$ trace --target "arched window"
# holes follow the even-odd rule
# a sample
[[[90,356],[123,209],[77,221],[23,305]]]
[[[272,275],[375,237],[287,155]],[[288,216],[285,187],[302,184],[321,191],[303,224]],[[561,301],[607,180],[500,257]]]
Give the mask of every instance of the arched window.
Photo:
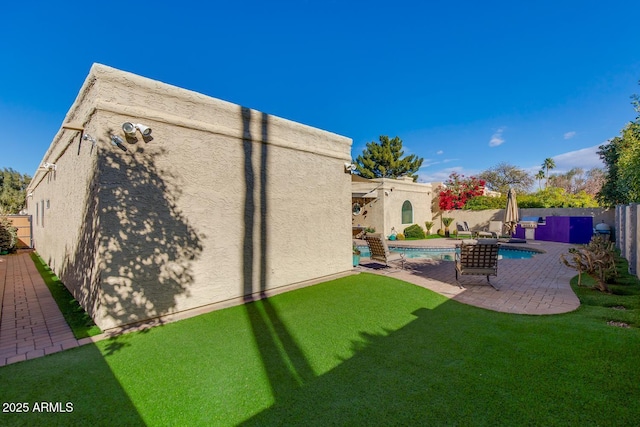
[[[410,201],[407,200],[403,203],[402,208],[402,224],[412,224],[413,222],[413,210],[412,205]]]

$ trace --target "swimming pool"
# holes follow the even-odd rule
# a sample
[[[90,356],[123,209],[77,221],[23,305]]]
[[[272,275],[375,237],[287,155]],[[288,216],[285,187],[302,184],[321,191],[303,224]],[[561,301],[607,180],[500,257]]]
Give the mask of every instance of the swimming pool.
[[[424,248],[402,247],[389,246],[389,250],[404,253],[407,259],[430,259],[448,261],[454,261],[456,249],[454,248]],[[499,249],[499,259],[528,259],[539,253],[536,251],[510,247],[505,247],[501,246]],[[362,257],[369,257],[369,250],[367,246],[358,246]]]

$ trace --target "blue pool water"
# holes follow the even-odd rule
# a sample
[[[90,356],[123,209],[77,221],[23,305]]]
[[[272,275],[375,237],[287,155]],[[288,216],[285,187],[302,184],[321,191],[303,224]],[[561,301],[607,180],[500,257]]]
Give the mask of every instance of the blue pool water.
[[[429,259],[449,261],[454,261],[456,248],[416,248],[398,247],[390,246],[389,250],[404,253],[407,259]],[[499,248],[499,259],[527,259],[531,258],[539,252],[522,249],[501,247]],[[361,256],[365,257],[369,257],[369,251],[367,246],[358,246],[361,252]]]

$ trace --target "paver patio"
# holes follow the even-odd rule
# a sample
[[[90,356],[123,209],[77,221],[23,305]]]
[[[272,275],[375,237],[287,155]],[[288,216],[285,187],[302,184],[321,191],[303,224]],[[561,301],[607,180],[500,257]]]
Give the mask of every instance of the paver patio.
[[[554,242],[530,241],[525,244],[504,244],[504,245],[545,251],[529,259],[500,259],[498,266],[498,276],[491,279],[498,291],[487,285],[485,276],[463,276],[460,281],[464,288],[459,287],[455,279],[454,262],[414,259],[408,259],[403,270],[396,268],[368,268],[374,264],[364,257],[358,270],[390,275],[437,292],[463,303],[497,311],[521,314],[557,314],[573,311],[579,307],[579,300],[570,287],[570,279],[577,273],[560,262],[560,255],[575,245]],[[429,239],[429,240],[393,242],[397,246],[444,247],[454,247],[458,241],[451,239]]]

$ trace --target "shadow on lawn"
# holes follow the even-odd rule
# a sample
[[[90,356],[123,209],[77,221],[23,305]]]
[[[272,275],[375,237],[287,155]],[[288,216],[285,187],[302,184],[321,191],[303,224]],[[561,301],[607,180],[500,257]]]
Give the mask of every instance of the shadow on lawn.
[[[274,405],[243,422],[242,426],[295,425],[319,426],[334,425],[570,425],[607,424],[614,418],[620,425],[630,425],[637,421],[636,394],[625,387],[609,390],[608,398],[616,399],[616,405],[610,405],[610,399],[602,399],[601,386],[595,378],[611,375],[610,368],[603,367],[610,356],[594,357],[579,367],[572,364],[576,353],[594,353],[599,344],[584,338],[584,330],[567,340],[566,323],[558,317],[534,318],[492,313],[448,301],[434,309],[421,308],[413,312],[417,318],[397,330],[374,334],[361,332],[359,340],[353,342],[352,356],[332,369],[308,381],[302,386],[285,390],[278,395]],[[618,357],[632,357],[637,347],[634,337],[627,337]],[[616,378],[637,377],[632,367],[622,374],[616,373]],[[527,337],[522,340],[513,340],[515,336]]]
[[[443,395],[433,388],[433,376],[439,376],[444,381],[451,381],[446,372],[436,371],[443,358],[449,358],[452,366],[463,368],[464,355],[442,355],[430,330],[441,325],[433,323],[432,310],[420,309],[413,313],[419,318],[398,330],[375,334],[361,332],[359,339],[352,342],[352,357],[345,360],[331,370],[297,387],[290,387],[278,395],[274,405],[242,423],[243,426],[284,425],[359,425],[371,423],[375,425],[413,425],[438,424],[447,419],[444,415],[457,413],[460,402]]]
[[[314,376],[313,372],[303,353],[281,320],[276,309],[264,295],[267,288],[268,224],[269,217],[268,194],[269,130],[269,115],[262,113],[256,113],[247,108],[241,107],[243,138],[245,188],[244,213],[243,264],[243,292],[247,314],[273,394],[276,399],[287,394],[291,390],[299,387]],[[261,144],[256,144],[251,133],[252,114],[260,114]],[[255,170],[254,159],[259,156],[259,171]],[[261,151],[254,151],[258,145]]]
[[[58,425],[116,425],[139,426],[146,425],[128,395],[112,372],[104,357],[95,345],[84,346],[26,362],[5,366],[0,369],[0,402],[23,402],[28,405],[29,413],[9,411],[1,414],[0,425],[13,425],[49,426]]]

